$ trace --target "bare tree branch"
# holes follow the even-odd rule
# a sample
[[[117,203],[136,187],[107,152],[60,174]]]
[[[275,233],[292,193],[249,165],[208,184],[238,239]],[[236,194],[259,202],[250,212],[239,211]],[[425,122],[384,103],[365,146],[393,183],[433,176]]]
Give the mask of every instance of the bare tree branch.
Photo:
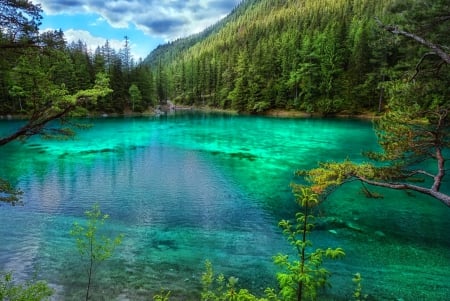
[[[436,53],[432,52],[428,52],[424,54],[416,65],[415,70],[416,71],[412,78],[411,77],[411,81],[415,79],[419,73],[420,71],[420,67],[425,59],[427,57],[432,55],[436,55]]]
[[[385,30],[390,32],[394,34],[401,35],[413,40],[425,46],[431,50],[443,60],[446,64],[450,64],[450,54],[446,52],[442,46],[431,42],[419,36],[409,32],[399,29],[398,26],[388,25],[384,25],[378,18],[374,18],[379,26]]]
[[[356,178],[365,183],[375,186],[383,187],[398,190],[406,190],[415,191],[427,195],[431,196],[439,200],[450,208],[450,196],[436,190],[419,186],[406,183],[397,183],[381,182],[368,179],[360,176],[356,176]]]

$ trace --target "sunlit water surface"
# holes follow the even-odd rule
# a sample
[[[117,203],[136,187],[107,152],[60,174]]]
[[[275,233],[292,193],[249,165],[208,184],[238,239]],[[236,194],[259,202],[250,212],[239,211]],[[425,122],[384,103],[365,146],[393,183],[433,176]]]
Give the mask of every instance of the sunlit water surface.
[[[85,120],[94,126],[79,132],[73,141],[48,141],[35,137],[23,143],[15,142],[0,148],[0,175],[24,190],[23,206],[0,205],[0,270],[13,272],[17,279],[29,279],[35,275],[48,281],[55,290],[54,300],[79,300],[83,298],[87,278],[85,264],[77,253],[74,240],[69,234],[74,222],[85,223],[84,212],[96,203],[110,216],[105,229],[107,235],[125,234],[125,238],[112,257],[99,266],[94,275],[93,300],[151,300],[153,295],[163,290],[171,292],[171,300],[198,300],[205,259],[210,260],[217,272],[238,277],[240,286],[260,295],[267,286],[276,287],[275,275],[277,268],[272,262],[272,256],[280,252],[290,253],[291,249],[277,226],[278,220],[292,218],[297,210],[289,185],[295,179],[294,170],[315,167],[318,161],[351,159],[362,160],[361,152],[376,149],[376,140],[370,122],[332,119],[286,119],[206,114],[179,114],[171,116],[140,118],[109,118]],[[321,207],[321,215],[334,222],[317,227],[311,238],[315,247],[343,247],[348,255],[342,260],[325,263],[332,273],[331,286],[321,298],[325,300],[350,300],[355,287],[351,280],[354,273],[362,273],[363,291],[373,300],[450,300],[450,209],[435,200],[416,194],[375,190],[384,194],[384,199],[366,199],[357,183],[338,189]],[[0,133],[6,133],[19,125],[20,121],[0,121]],[[449,192],[447,181],[443,187]]]

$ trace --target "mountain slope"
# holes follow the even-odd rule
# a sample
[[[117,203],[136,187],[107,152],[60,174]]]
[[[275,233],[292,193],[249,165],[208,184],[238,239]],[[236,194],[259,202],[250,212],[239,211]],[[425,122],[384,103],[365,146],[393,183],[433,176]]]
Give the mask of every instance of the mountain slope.
[[[394,38],[378,29],[375,23],[375,16],[387,21],[393,17],[387,15],[397,0],[250,0],[243,2],[226,18],[202,33],[160,47],[151,53],[146,60],[155,74],[157,94],[160,100],[171,99],[177,103],[206,105],[249,112],[259,112],[271,109],[292,109],[329,114],[345,111],[374,110],[382,100],[380,83],[387,78],[385,68],[395,64],[399,57]]]

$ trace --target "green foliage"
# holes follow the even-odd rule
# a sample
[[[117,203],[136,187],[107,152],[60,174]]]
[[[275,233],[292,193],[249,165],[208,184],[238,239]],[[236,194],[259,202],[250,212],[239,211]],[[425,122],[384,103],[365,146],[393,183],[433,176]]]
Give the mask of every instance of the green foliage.
[[[43,281],[30,281],[23,284],[15,283],[13,279],[12,273],[0,273],[0,300],[19,301],[38,301],[49,300],[53,293],[53,290],[49,287],[47,283]]]
[[[389,7],[392,14],[391,19],[397,22],[396,26],[385,26],[380,22],[379,26],[387,32],[377,33],[378,41],[368,41],[361,40],[371,36],[367,26],[354,19],[347,39],[352,46],[351,57],[354,64],[347,80],[365,75],[360,71],[371,69],[364,62],[364,53],[359,50],[373,45],[373,63],[379,67],[379,74],[374,70],[368,72],[368,82],[379,80],[378,89],[380,93],[378,104],[380,111],[383,107],[386,111],[373,123],[381,151],[365,153],[371,162],[357,163],[351,161],[320,163],[320,167],[307,171],[298,172],[307,177],[316,193],[322,193],[353,179],[357,179],[365,183],[388,188],[415,191],[435,198],[450,206],[450,196],[441,190],[447,175],[446,163],[450,147],[450,88],[449,84],[450,76],[448,46],[450,42],[447,32],[448,18],[442,16],[442,12],[449,9],[448,1],[436,1],[432,3],[421,1],[409,1],[408,3],[396,2]],[[387,97],[387,105],[383,101],[383,97]],[[365,83],[359,86],[366,89]]]
[[[0,11],[0,22],[2,29],[0,35],[0,49],[17,48],[30,46],[37,41],[38,27],[42,18],[41,14],[42,10],[39,4],[34,4],[30,1],[26,0],[22,1],[8,1],[2,0],[0,3],[2,8]]]
[[[277,300],[273,291],[269,289],[265,290],[268,298],[259,298],[250,293],[247,289],[237,289],[238,278],[230,277],[227,280],[223,274],[215,275],[211,262],[207,260],[205,264],[206,271],[202,275],[201,281],[202,285],[201,300],[204,301],[264,301]]]
[[[170,291],[161,291],[160,293],[153,296],[153,300],[156,301],[168,301],[171,293]]]
[[[362,290],[362,286],[361,281],[362,283],[362,278],[360,273],[356,273],[352,279],[356,286],[353,295],[353,297],[355,301],[359,301],[366,300],[368,296],[368,295],[363,294]]]
[[[259,113],[271,109],[297,109],[329,115],[345,111],[356,112],[368,109],[373,110],[378,109],[378,102],[372,100],[379,91],[377,81],[372,80],[376,76],[381,79],[381,68],[397,63],[396,59],[387,62],[386,57],[392,45],[388,43],[379,43],[385,48],[370,47],[381,39],[376,33],[375,17],[389,18],[386,13],[394,0],[373,1],[333,0],[252,1],[244,1],[224,20],[201,34],[172,42],[153,51],[145,61],[156,71],[162,63],[165,73],[154,72],[157,82],[167,82],[165,93],[171,99],[191,104],[204,104],[205,96],[212,101],[207,104],[233,110]]]
[[[17,189],[11,185],[11,183],[0,178],[0,202],[10,203],[12,205],[21,204],[20,197],[21,196],[23,192]]]
[[[142,97],[141,92],[137,86],[138,85],[132,84],[129,89],[129,91],[128,91],[130,96],[131,106],[132,111],[142,111],[142,103],[141,105]]]
[[[322,162],[319,167],[305,171],[303,170],[297,171],[297,175],[305,176],[308,181],[311,185],[311,190],[315,193],[320,194],[325,192],[329,189],[342,184],[353,176],[360,175],[373,176],[373,166],[369,164],[361,164],[359,165],[349,160],[346,160],[342,162]]]
[[[375,123],[375,127],[379,143],[383,150],[381,154],[370,153],[371,157],[375,159],[387,161],[396,161],[396,163],[405,165],[417,161],[417,159],[434,152],[436,147],[446,148],[450,147],[450,136],[448,131],[450,128],[450,118],[447,113],[450,109],[450,103],[446,97],[450,94],[450,90],[446,87],[435,87],[435,83],[430,84],[425,82],[415,82],[393,81],[387,87],[389,92],[390,98],[387,112]]]
[[[312,242],[307,238],[314,227],[314,222],[313,209],[319,205],[319,197],[310,188],[297,185],[293,185],[293,190],[298,204],[303,211],[297,213],[295,223],[285,220],[280,221],[279,226],[283,229],[283,233],[294,248],[296,252],[296,258],[292,261],[287,254],[279,254],[274,257],[274,262],[285,270],[277,274],[280,290],[279,294],[282,300],[301,300],[308,299],[317,300],[319,290],[329,284],[328,279],[330,276],[330,272],[321,266],[325,258],[334,259],[339,259],[345,255],[344,251],[340,248],[332,249],[333,248],[311,250]]]
[[[95,267],[100,263],[111,257],[116,247],[122,243],[123,235],[119,235],[113,239],[111,239],[101,234],[100,232],[105,222],[110,217],[106,214],[102,214],[98,204],[94,204],[92,209],[85,212],[87,219],[87,225],[83,226],[78,223],[74,223],[73,227],[70,233],[75,239],[78,252],[87,263],[88,282],[86,292],[86,300],[89,300],[89,293],[92,281],[92,279]]]
[[[329,284],[328,279],[331,273],[322,266],[324,259],[339,259],[346,255],[342,248],[332,248],[311,250],[312,244],[308,237],[314,227],[314,210],[320,203],[318,194],[314,193],[311,188],[293,184],[293,190],[296,200],[302,211],[296,214],[296,218],[294,223],[287,220],[283,220],[279,222],[279,226],[283,229],[283,233],[286,237],[289,243],[294,247],[295,253],[295,258],[291,259],[289,255],[281,254],[274,256],[274,263],[282,268],[282,272],[277,273],[277,278],[279,285],[280,291],[276,292],[274,289],[268,288],[265,290],[266,298],[259,299],[253,295],[248,290],[242,289],[237,290],[236,286],[238,279],[234,277],[226,279],[223,274],[215,275],[210,261],[205,262],[206,271],[202,275],[202,287],[201,300],[270,300],[274,301],[283,300],[283,301],[294,300],[298,301],[307,299],[316,300],[319,294],[319,290]]]
[[[448,2],[444,0],[429,2],[410,0],[401,2],[393,0],[372,1],[366,0],[322,0],[258,1],[248,0],[240,3],[229,16],[199,34],[171,42],[156,48],[145,61],[133,66],[129,56],[129,39],[125,39],[123,48],[117,51],[107,42],[92,55],[82,41],[66,45],[63,31],[47,32],[40,36],[42,51],[30,46],[36,42],[41,11],[40,7],[27,2],[5,2],[4,34],[0,36],[0,46],[5,52],[0,61],[0,113],[30,113],[35,98],[47,88],[66,90],[72,95],[81,90],[86,90],[94,84],[96,72],[106,73],[114,92],[94,103],[84,103],[85,112],[125,112],[132,97],[129,90],[133,82],[142,93],[142,106],[139,111],[166,99],[171,99],[186,104],[198,104],[258,113],[273,109],[297,109],[329,115],[344,111],[355,113],[367,110],[381,110],[385,102],[384,82],[391,81],[406,70],[413,70],[424,50],[382,33],[375,24],[374,16],[388,23],[392,21],[405,24],[406,29],[423,33],[424,37],[441,45],[448,45],[447,23],[441,12],[448,11]],[[17,71],[28,65],[38,75],[47,74],[50,86],[38,79],[34,88],[31,82],[17,84]],[[427,56],[422,66],[436,74],[443,70],[431,56]],[[447,89],[448,75],[434,85],[442,90]],[[23,41],[11,40],[8,33],[18,32]],[[17,6],[26,13],[18,16],[9,6]],[[31,17],[22,21],[24,15]]]
[[[0,146],[16,139],[25,139],[38,133],[46,138],[66,138],[74,135],[74,131],[68,127],[46,127],[52,121],[62,121],[73,112],[77,112],[82,107],[94,104],[99,97],[103,97],[113,92],[109,87],[109,79],[105,73],[98,73],[92,88],[81,90],[71,93],[70,88],[63,83],[56,83],[52,78],[52,72],[55,62],[44,60],[39,53],[35,53],[31,49],[27,54],[20,57],[17,64],[10,73],[14,96],[20,96],[20,104],[21,110],[26,112],[27,120],[26,124],[21,128],[8,136],[0,139]]]
[[[39,5],[34,5],[28,1],[3,1],[0,16],[2,31],[0,35],[0,48],[2,52],[0,59],[0,100],[0,114],[21,114],[29,117],[51,109],[53,113],[67,107],[68,103],[76,101],[81,96],[94,96],[89,102],[85,101],[79,106],[73,108],[80,116],[81,108],[85,110],[84,114],[93,111],[115,112],[123,113],[129,96],[128,90],[133,82],[138,86],[140,91],[144,94],[144,101],[146,105],[153,103],[155,98],[154,91],[154,82],[149,68],[140,63],[135,65],[130,58],[129,39],[125,40],[124,48],[118,51],[111,48],[108,42],[103,46],[97,49],[93,55],[84,43],[80,41],[67,45],[62,31],[48,31],[39,35],[39,28],[42,10]],[[95,74],[103,74],[110,82],[108,86],[99,83],[99,77]],[[94,101],[100,97],[100,102]],[[110,90],[111,85],[114,91]]]
[[[270,109],[270,103],[266,101],[260,101],[255,103],[250,111],[254,112],[259,113],[263,112],[269,109]]]

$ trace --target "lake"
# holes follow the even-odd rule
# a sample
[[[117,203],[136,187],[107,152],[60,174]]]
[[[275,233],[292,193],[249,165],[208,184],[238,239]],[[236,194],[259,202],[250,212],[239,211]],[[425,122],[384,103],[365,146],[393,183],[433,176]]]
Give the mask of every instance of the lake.
[[[171,290],[171,300],[198,300],[206,260],[210,260],[216,272],[239,278],[238,285],[260,295],[267,286],[275,287],[277,267],[272,262],[273,254],[293,252],[277,225],[279,219],[292,219],[297,209],[290,187],[290,182],[301,182],[294,175],[295,170],[315,167],[319,161],[350,159],[363,162],[362,151],[377,150],[376,138],[370,122],[346,119],[287,119],[183,112],[172,115],[155,117],[85,119],[92,127],[80,131],[73,140],[62,141],[44,140],[36,136],[24,142],[15,142],[0,148],[0,174],[23,190],[23,206],[0,205],[0,270],[14,272],[16,279],[44,278],[55,290],[54,300],[79,300],[83,298],[87,279],[85,264],[77,252],[74,239],[69,234],[74,222],[85,223],[84,212],[97,203],[103,212],[110,215],[104,230],[109,237],[124,233],[124,240],[112,257],[100,265],[94,275],[91,300],[151,300],[154,293]],[[432,198],[403,192],[372,189],[384,195],[383,199],[367,199],[357,182],[335,191],[320,207],[321,216],[334,220],[333,224],[316,229],[311,237],[315,247],[342,247],[346,253],[345,259],[324,263],[332,273],[331,286],[325,293],[324,300],[350,300],[355,287],[351,279],[358,271],[362,276],[363,292],[375,300],[447,300],[450,295],[450,209]],[[1,120],[0,134],[19,126],[21,122]],[[448,193],[450,185],[447,181],[443,186]]]

